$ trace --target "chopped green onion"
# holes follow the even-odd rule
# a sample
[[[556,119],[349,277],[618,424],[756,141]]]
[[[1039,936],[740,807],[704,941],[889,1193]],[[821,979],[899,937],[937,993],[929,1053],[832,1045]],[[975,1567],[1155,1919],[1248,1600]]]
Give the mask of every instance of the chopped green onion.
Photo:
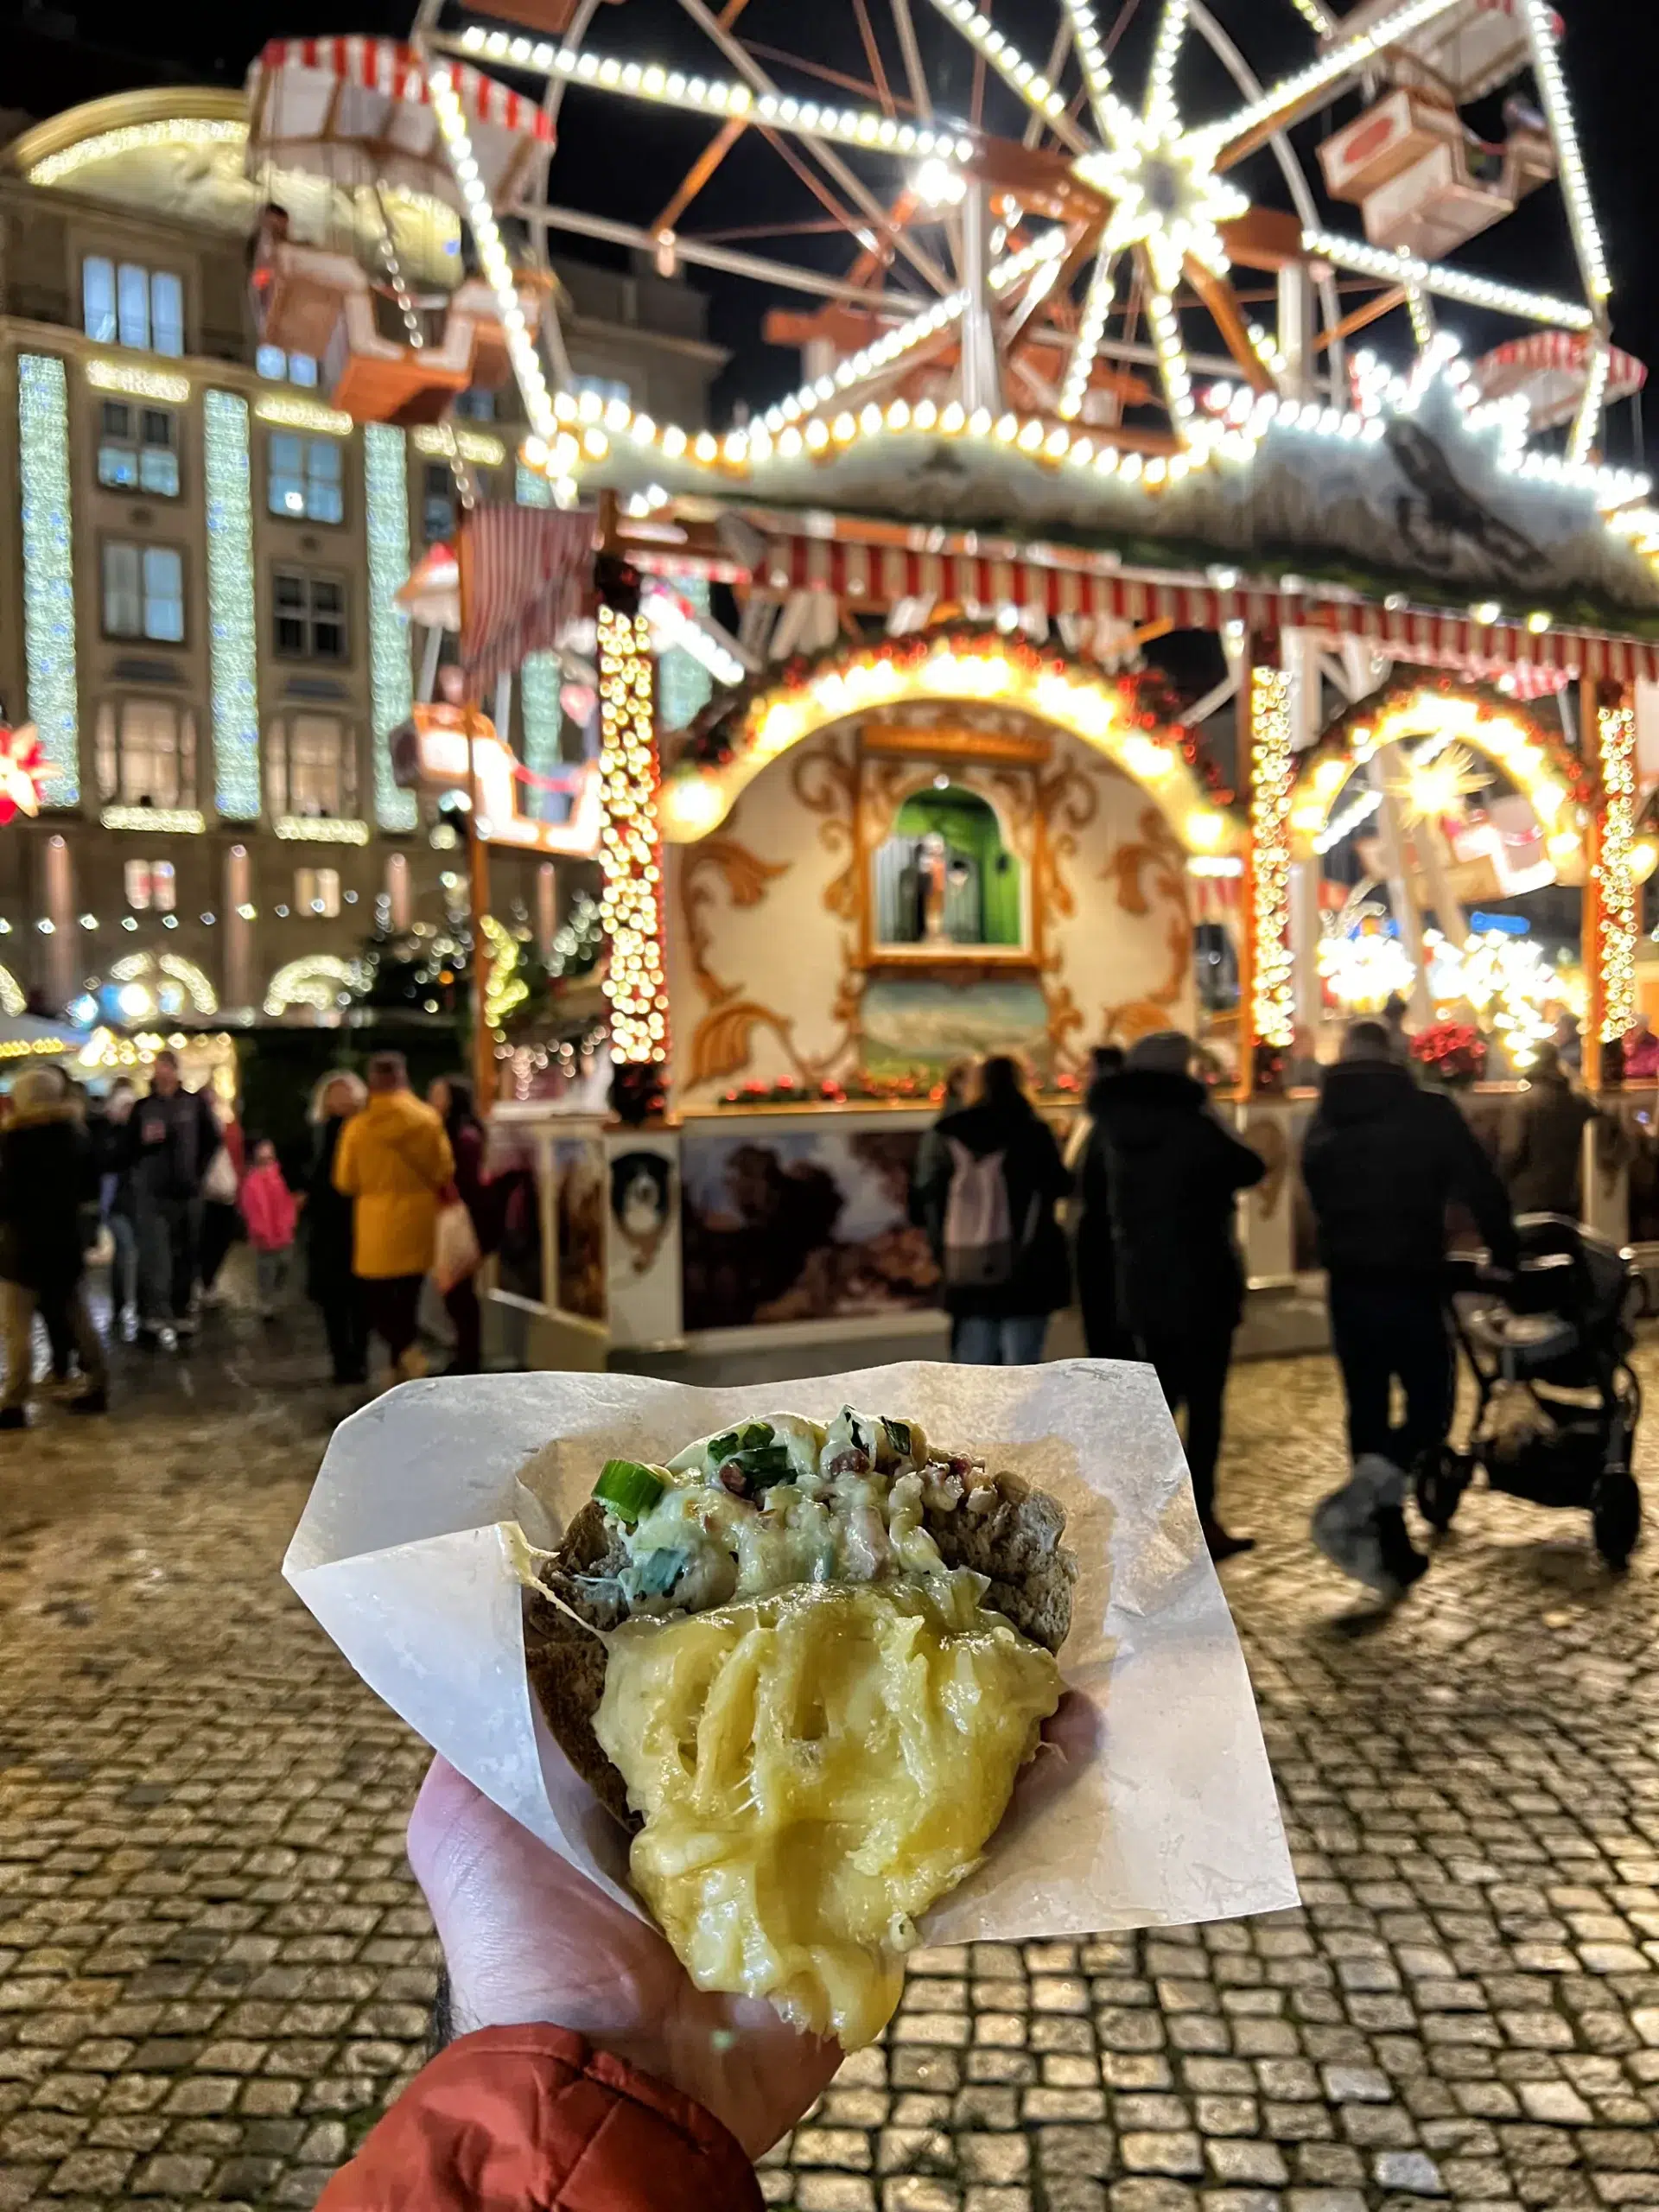
[[[667,1486],[661,1476],[649,1465],[623,1459],[615,1459],[607,1461],[593,1494],[595,1499],[610,1507],[625,1522],[634,1523],[662,1498]]]
[[[912,1431],[910,1423],[884,1418],[882,1423],[893,1451],[899,1459],[908,1459],[912,1456]]]
[[[706,1448],[708,1457],[711,1464],[716,1466],[736,1454],[740,1447],[740,1439],[736,1431],[726,1432],[710,1440]]]
[[[739,1441],[739,1450],[744,1453],[757,1452],[773,1444],[775,1433],[772,1425],[765,1421],[748,1424],[743,1430]]]

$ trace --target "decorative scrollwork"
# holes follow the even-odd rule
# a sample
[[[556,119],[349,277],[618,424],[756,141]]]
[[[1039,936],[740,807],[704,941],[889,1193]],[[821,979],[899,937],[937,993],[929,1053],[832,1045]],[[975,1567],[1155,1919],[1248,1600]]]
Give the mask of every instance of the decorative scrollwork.
[[[855,823],[858,791],[857,771],[833,738],[799,754],[791,765],[791,785],[801,804],[821,817],[819,839],[832,854],[845,854],[847,863],[826,887],[823,896],[824,907],[842,919],[856,923],[859,914],[858,851]]]
[[[680,881],[682,917],[695,980],[711,1006],[721,1007],[737,995],[743,986],[722,982],[707,963],[711,934],[705,917],[713,899],[713,885],[703,879],[711,872],[723,880],[733,907],[753,908],[766,898],[769,882],[788,871],[790,862],[766,862],[732,836],[709,836],[689,849],[682,863]]]
[[[1140,815],[1138,839],[1125,840],[1108,859],[1102,878],[1116,883],[1117,903],[1122,912],[1139,918],[1151,914],[1154,902],[1172,906],[1165,933],[1170,963],[1166,977],[1138,1001],[1102,1009],[1105,1030],[1111,1034],[1129,1014],[1141,1019],[1148,1007],[1166,1009],[1179,1003],[1189,976],[1192,957],[1192,925],[1185,855],[1160,810],[1149,806]]]

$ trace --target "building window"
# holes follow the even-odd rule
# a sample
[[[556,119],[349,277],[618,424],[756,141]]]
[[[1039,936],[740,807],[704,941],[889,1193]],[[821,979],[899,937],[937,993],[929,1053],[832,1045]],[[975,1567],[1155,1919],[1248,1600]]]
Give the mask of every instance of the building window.
[[[108,488],[138,491],[156,496],[176,497],[180,490],[176,419],[170,410],[109,400],[101,403],[98,467],[99,482]]]
[[[572,389],[578,395],[588,393],[605,402],[616,400],[626,404],[631,400],[631,385],[627,381],[588,375],[575,375],[572,379]]]
[[[308,438],[290,433],[272,431],[270,437],[268,505],[272,514],[326,524],[340,524],[343,519],[343,446],[332,437]]]
[[[315,388],[318,382],[318,363],[315,357],[302,353],[285,353],[281,347],[263,343],[257,348],[256,366],[257,374],[267,380],[285,381],[308,388]]]
[[[338,870],[327,868],[302,868],[296,872],[295,906],[297,915],[336,918],[340,912],[340,887]]]
[[[100,706],[96,726],[97,766],[100,795],[105,803],[163,808],[194,806],[196,740],[194,715],[165,701],[134,699]]]
[[[267,733],[265,749],[267,811],[272,816],[350,818],[355,817],[357,799],[354,753],[349,734],[338,718],[325,715],[297,714],[277,720]]]
[[[106,540],[102,550],[104,630],[111,638],[142,638],[160,642],[181,643],[185,635],[182,556],[176,549]]]
[[[156,911],[162,912],[174,912],[176,902],[175,874],[173,862],[163,861],[128,860],[124,866],[124,882],[127,906],[133,912]]]
[[[274,650],[282,658],[340,662],[346,657],[346,588],[342,579],[291,569],[277,569],[273,575]]]
[[[496,394],[492,391],[479,387],[471,387],[457,395],[454,404],[454,415],[461,419],[487,423],[496,420]]]
[[[456,526],[456,487],[454,474],[448,461],[427,461],[423,476],[423,533],[429,544],[452,539]]]
[[[83,260],[83,319],[86,334],[97,343],[118,345],[177,357],[185,352],[182,282],[177,275],[95,256]]]

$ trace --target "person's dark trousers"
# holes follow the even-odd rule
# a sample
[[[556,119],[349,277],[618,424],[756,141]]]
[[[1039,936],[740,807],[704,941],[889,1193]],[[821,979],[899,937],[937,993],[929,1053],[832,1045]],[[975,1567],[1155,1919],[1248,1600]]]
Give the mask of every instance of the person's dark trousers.
[[[1173,1415],[1185,1409],[1185,1452],[1199,1517],[1207,1525],[1215,1519],[1215,1478],[1222,1438],[1224,1403],[1233,1339],[1233,1325],[1199,1323],[1179,1335],[1142,1337],[1141,1348],[1155,1370]]]
[[[1088,1357],[1099,1359],[1134,1360],[1139,1356],[1134,1338],[1119,1316],[1113,1286],[1108,1283],[1103,1290],[1089,1285],[1083,1288],[1080,1298],[1080,1313]]]
[[[346,1383],[363,1382],[366,1376],[367,1334],[362,1281],[351,1276],[327,1300],[319,1300],[335,1382]]]
[[[1450,1427],[1455,1397],[1455,1355],[1442,1300],[1435,1283],[1349,1274],[1331,1276],[1328,1289],[1332,1345],[1343,1374],[1351,1457],[1376,1452],[1408,1471],[1423,1452],[1444,1442]],[[1407,1406],[1404,1425],[1396,1430],[1390,1421],[1391,1382],[1399,1378]]]
[[[238,1235],[241,1219],[235,1205],[211,1200],[202,1205],[200,1227],[200,1283],[204,1292],[213,1289],[221,1266]]]
[[[444,1306],[455,1332],[455,1347],[449,1371],[460,1374],[479,1373],[482,1368],[481,1311],[474,1281],[470,1275],[455,1283],[444,1297]]]
[[[76,1356],[76,1340],[71,1324],[67,1294],[56,1291],[39,1293],[36,1304],[48,1337],[53,1379],[61,1382],[70,1377]]]
[[[386,1344],[390,1364],[396,1368],[415,1344],[418,1331],[418,1310],[424,1274],[360,1279],[367,1329]]]
[[[200,1207],[197,1200],[146,1196],[142,1198],[137,1217],[142,1319],[148,1328],[188,1318],[195,1286]]]

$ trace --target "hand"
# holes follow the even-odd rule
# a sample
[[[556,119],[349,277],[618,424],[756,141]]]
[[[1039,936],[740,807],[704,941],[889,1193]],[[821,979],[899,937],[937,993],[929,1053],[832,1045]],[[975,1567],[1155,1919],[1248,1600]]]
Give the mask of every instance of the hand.
[[[141,1140],[146,1146],[163,1142],[167,1135],[166,1124],[147,1119],[141,1126]]]
[[[439,1757],[429,1770],[409,1823],[408,1856],[433,1915],[450,1975],[454,2024],[461,2034],[487,2026],[546,2023],[567,2028],[701,2103],[729,2129],[752,2158],[772,2145],[817,2098],[842,2061],[838,2045],[804,2036],[785,2024],[766,2001],[698,1992],[660,1933],[620,1907]]]

